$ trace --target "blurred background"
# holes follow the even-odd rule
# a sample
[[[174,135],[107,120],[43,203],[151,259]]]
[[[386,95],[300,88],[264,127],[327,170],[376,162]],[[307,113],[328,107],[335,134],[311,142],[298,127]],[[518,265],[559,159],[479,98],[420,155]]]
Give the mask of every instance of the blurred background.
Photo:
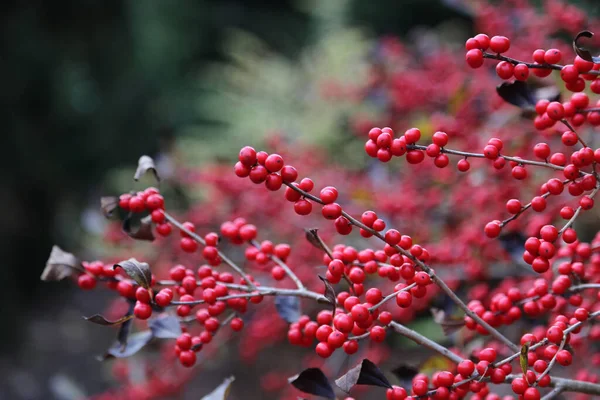
[[[259,147],[273,140],[293,138],[318,147],[349,171],[367,168],[362,148],[364,134],[373,125],[383,126],[388,119],[386,97],[376,92],[364,103],[355,90],[377,77],[378,58],[397,54],[397,64],[407,64],[402,43],[409,43],[417,56],[443,49],[457,52],[461,67],[464,40],[476,33],[482,2],[454,0],[276,0],[161,0],[133,1],[102,0],[20,1],[8,0],[1,3],[2,53],[0,71],[3,124],[0,193],[0,257],[2,261],[0,287],[3,321],[0,336],[0,399],[72,399],[105,391],[112,386],[111,369],[93,358],[113,341],[113,331],[85,324],[80,315],[92,315],[106,305],[111,292],[82,293],[69,282],[44,284],[38,279],[53,244],[91,259],[107,253],[101,242],[106,226],[99,211],[99,196],[130,190],[130,177],[140,154],[153,155],[184,210],[197,196],[176,173],[181,166],[195,167],[234,159],[239,148],[247,144]],[[597,1],[572,1],[591,18],[598,17],[599,7]],[[399,91],[418,91],[420,77],[413,75],[417,87],[400,86]],[[411,109],[411,120],[423,123],[423,115]],[[517,2],[542,10],[542,1]],[[404,106],[396,103],[395,113]]]

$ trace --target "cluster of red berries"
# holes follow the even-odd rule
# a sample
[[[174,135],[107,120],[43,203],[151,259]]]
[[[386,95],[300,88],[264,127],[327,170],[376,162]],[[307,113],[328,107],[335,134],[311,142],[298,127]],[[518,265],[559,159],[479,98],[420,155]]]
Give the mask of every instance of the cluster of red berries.
[[[444,132],[437,132],[432,135],[432,143],[424,151],[417,149],[408,149],[406,145],[412,145],[419,141],[421,137],[421,133],[419,129],[415,128],[411,128],[398,138],[394,138],[394,133],[392,129],[388,127],[382,128],[375,127],[370,130],[368,135],[369,139],[365,144],[365,150],[368,155],[378,159],[383,162],[387,162],[391,160],[392,156],[401,156],[405,155],[408,162],[412,164],[418,164],[423,161],[425,154],[434,159],[434,164],[440,168],[446,167],[449,163],[449,159],[447,155],[442,153],[442,149],[448,142],[448,135]]]
[[[582,93],[586,87],[586,81],[590,81],[590,91],[600,95],[600,81],[599,77],[600,65],[576,56],[572,64],[558,65],[564,57],[559,49],[536,49],[532,55],[533,63],[527,63],[504,57],[500,54],[507,52],[510,46],[510,41],[504,36],[495,36],[491,38],[484,34],[480,34],[466,41],[466,61],[473,69],[483,66],[484,56],[501,61],[496,64],[496,72],[499,77],[505,80],[514,79],[521,81],[526,81],[530,74],[530,69],[535,76],[542,78],[549,76],[554,69],[559,69],[561,78],[565,84],[566,89],[575,93],[568,102],[561,103],[557,101],[539,100],[536,106],[537,117],[534,122],[535,127],[540,130],[551,128],[557,121],[568,119],[573,126],[581,126],[586,122],[593,126],[600,126],[600,113],[595,109],[587,111],[589,100],[586,94]],[[489,49],[491,53],[484,53]]]

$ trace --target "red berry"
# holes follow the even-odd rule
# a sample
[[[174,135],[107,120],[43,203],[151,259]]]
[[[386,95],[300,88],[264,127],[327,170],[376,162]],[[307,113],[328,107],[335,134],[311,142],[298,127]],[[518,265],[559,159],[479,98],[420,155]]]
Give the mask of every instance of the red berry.
[[[526,81],[529,75],[529,67],[525,64],[520,63],[515,66],[514,69],[513,73],[515,78],[516,79],[520,81]]]
[[[149,304],[140,302],[141,301],[137,301],[134,307],[133,311],[135,316],[139,319],[143,320],[147,319],[151,316],[152,312],[152,308]]]
[[[96,284],[96,279],[92,276],[84,273],[84,274],[79,275],[78,280],[78,286],[83,290],[90,290],[95,288]]]
[[[503,36],[493,36],[490,40],[490,50],[495,53],[503,53],[509,50],[510,46],[510,40],[507,38]]]
[[[498,76],[502,79],[506,80],[512,78],[514,73],[514,67],[512,63],[506,61],[502,61],[496,65],[496,72]]]
[[[481,50],[477,49],[473,49],[466,52],[465,59],[467,63],[470,67],[475,69],[480,67],[483,65],[484,61],[483,53]]]
[[[379,343],[384,341],[385,340],[386,332],[384,328],[380,326],[375,326],[370,329],[370,335],[369,335],[371,339],[372,340]]]
[[[305,199],[302,199],[295,202],[294,207],[295,212],[300,215],[309,215],[312,210],[312,205],[309,201]]]

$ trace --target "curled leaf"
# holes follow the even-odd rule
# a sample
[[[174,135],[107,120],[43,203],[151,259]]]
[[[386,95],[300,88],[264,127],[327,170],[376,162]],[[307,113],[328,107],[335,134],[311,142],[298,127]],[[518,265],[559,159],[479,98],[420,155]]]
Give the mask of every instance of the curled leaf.
[[[332,306],[332,315],[335,315],[336,303],[336,294],[334,289],[328,280],[320,275],[318,275],[319,279],[324,283],[325,287],[324,297],[327,299]]]
[[[157,182],[159,182],[160,178],[156,169],[154,161],[152,158],[146,155],[142,155],[138,161],[138,166],[134,176],[134,180],[137,181],[148,171],[152,172]]]
[[[600,57],[592,56],[591,52],[584,47],[580,46],[578,42],[580,38],[592,38],[595,34],[591,32],[586,30],[578,33],[573,41],[573,48],[576,54],[583,59],[587,61],[592,62],[596,64],[600,63]]]
[[[381,371],[374,363],[367,359],[363,359],[361,363],[336,380],[335,382],[337,386],[345,392],[349,392],[354,385],[366,385],[383,387],[387,388],[391,388],[391,385]]]
[[[101,204],[101,208],[103,215],[107,218],[111,217],[114,210],[118,207],[119,201],[118,197],[112,196],[103,196],[100,200]]]
[[[152,224],[151,217],[147,216],[141,219],[138,224],[134,227],[135,222],[134,220],[134,216],[130,213],[123,222],[122,228],[125,233],[133,239],[149,241],[153,241],[155,238],[152,229]]]
[[[129,314],[125,315],[117,320],[113,321],[109,321],[103,316],[99,314],[96,314],[89,317],[84,317],[85,320],[96,324],[107,326],[112,326],[121,324],[133,318],[133,314]]]
[[[118,267],[122,268],[127,274],[130,277],[139,285],[149,290],[152,281],[152,277],[150,269],[149,264],[142,262],[137,261],[135,258],[131,258],[131,259],[119,262],[112,267],[115,269]]]
[[[210,393],[205,396],[203,396],[201,400],[225,400],[228,398],[231,386],[236,377],[230,376],[224,380],[221,384]]]
[[[317,228],[312,228],[310,229],[305,229],[305,235],[308,242],[318,249],[325,252],[328,252],[328,249],[320,237],[319,237]]]
[[[528,367],[528,354],[530,342],[529,341],[522,345],[519,358],[520,364],[524,377],[528,376],[527,375]]]
[[[148,344],[153,337],[152,332],[148,330],[129,335],[128,342],[126,346],[124,346],[119,342],[114,343],[108,350],[104,356],[99,359],[101,360],[105,360],[113,357],[118,358],[123,358],[128,357],[136,353],[140,350],[147,344]]]
[[[54,245],[48,260],[47,260],[45,268],[41,276],[41,281],[59,281],[72,275],[81,270],[76,257],[72,254],[64,251],[58,246]]]
[[[299,390],[305,393],[311,394],[329,399],[335,399],[334,391],[324,373],[318,368],[307,368],[299,374],[292,377],[288,378],[289,383]]]
[[[436,308],[432,308],[431,313],[435,322],[441,326],[444,333],[447,336],[460,329],[465,325],[464,318],[458,318],[447,316],[445,311]]]
[[[158,338],[167,339],[176,339],[182,334],[181,325],[177,317],[170,315],[165,315],[154,319],[150,320],[148,324],[150,329],[153,333],[154,337]]]
[[[291,323],[298,321],[301,315],[300,303],[300,299],[295,296],[277,296],[275,299],[275,306],[278,313],[286,322]]]

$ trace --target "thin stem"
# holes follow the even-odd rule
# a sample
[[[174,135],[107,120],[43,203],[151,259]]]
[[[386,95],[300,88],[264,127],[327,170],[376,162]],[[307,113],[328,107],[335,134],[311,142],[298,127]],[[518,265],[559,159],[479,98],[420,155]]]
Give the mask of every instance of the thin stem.
[[[483,54],[484,58],[500,60],[509,62],[514,65],[521,64],[525,64],[528,68],[539,69],[545,69],[560,70],[565,66],[558,64],[549,64],[545,63],[541,64],[531,63],[526,62],[515,59],[498,54],[484,52]],[[600,75],[600,71],[595,71],[593,70],[585,73],[591,75]]]
[[[581,113],[596,112],[600,112],[600,107],[591,107],[593,108],[580,109],[576,110],[576,113]]]
[[[286,273],[292,280],[300,290],[305,290],[305,286],[302,282],[286,263],[275,255],[269,254],[268,258],[274,262],[283,269]],[[250,244],[256,248],[260,248],[259,243],[254,240],[250,240]]]
[[[548,374],[555,364],[557,359],[557,357],[560,351],[563,350],[566,343],[567,338],[567,334],[563,334],[563,337],[560,344],[558,349],[548,364],[546,369],[539,375],[535,382],[536,387],[537,386],[542,378]]]
[[[561,171],[565,169],[565,167],[545,162],[530,160],[511,156],[501,155],[501,154],[497,157],[502,158],[508,161],[512,161],[520,164],[524,164],[537,166],[554,169],[555,170]],[[477,158],[487,158],[483,153],[475,153],[449,149],[444,147],[440,149],[440,152],[459,156]],[[407,147],[408,150],[426,150],[428,146],[412,144],[408,144]],[[587,172],[582,174],[588,174]]]
[[[582,206],[578,206],[574,214],[560,230],[559,232],[559,236],[574,223],[577,217],[578,217],[582,210]],[[589,195],[589,197],[593,199],[600,189],[600,186],[597,186]]]
[[[532,201],[521,208],[521,210],[512,216],[506,219],[501,222],[500,226],[503,227],[510,222],[516,219],[523,213],[532,206]],[[550,192],[548,192],[543,194],[539,197],[545,198],[544,199],[550,196]]]
[[[206,247],[206,243],[204,239],[195,233],[189,230],[173,217],[169,214],[165,212],[164,214],[167,221],[168,221],[192,238],[194,240]],[[256,290],[256,286],[246,275],[242,269],[219,250],[217,248],[217,252],[221,259],[243,278],[253,290]]]
[[[565,389],[561,386],[556,386],[555,388],[540,399],[541,400],[550,400],[555,398],[562,393]]]
[[[430,349],[442,355],[457,364],[464,360],[463,358],[447,349],[447,348],[435,342],[415,331],[410,329],[403,325],[392,320],[389,325],[391,329],[403,336],[422,346]]]
[[[584,284],[581,284],[570,287],[569,290],[574,292],[586,289],[600,289],[600,283],[588,283]]]
[[[378,303],[369,308],[369,311],[372,312],[388,301],[396,297],[398,293],[409,290],[416,286],[416,283],[413,282],[413,283],[405,287],[404,288],[394,292],[385,297]]]

